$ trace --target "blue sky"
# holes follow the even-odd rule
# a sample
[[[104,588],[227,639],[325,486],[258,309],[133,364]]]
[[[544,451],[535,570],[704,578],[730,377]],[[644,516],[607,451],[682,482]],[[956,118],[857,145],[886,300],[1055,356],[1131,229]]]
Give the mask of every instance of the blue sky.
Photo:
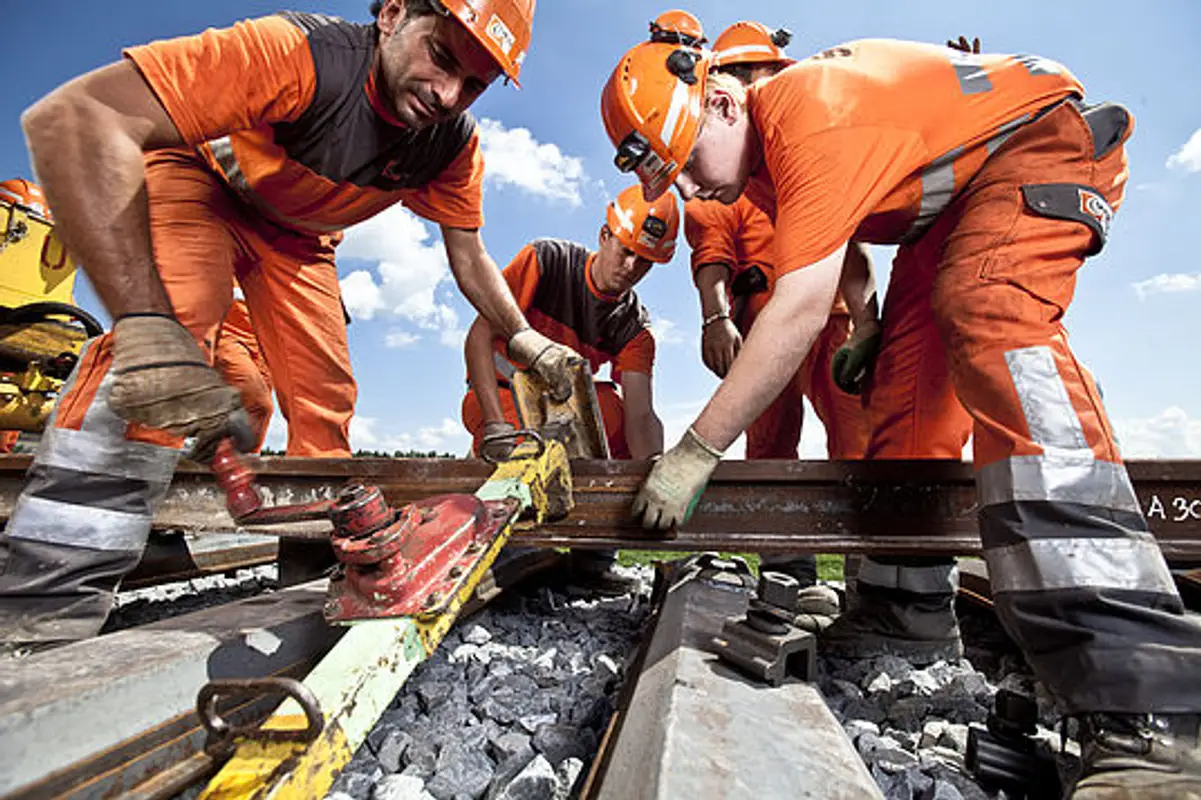
[[[880,36],[936,41],[958,34],[981,37],[987,52],[1035,52],[1064,62],[1084,81],[1091,99],[1123,102],[1136,116],[1129,189],[1105,253],[1085,263],[1068,323],[1074,348],[1099,378],[1128,456],[1201,457],[1201,381],[1195,344],[1201,340],[1201,270],[1191,238],[1201,224],[1201,47],[1201,4],[1194,0],[953,2],[747,0],[739,4],[710,0],[685,5],[702,19],[711,38],[739,17],[789,27],[796,35],[788,51],[797,57],[849,39]],[[621,52],[645,35],[647,22],[660,7],[626,0],[541,0],[520,91],[497,84],[476,105],[488,156],[484,240],[502,267],[525,242],[542,235],[569,238],[594,246],[606,201],[627,184],[614,169],[598,111],[599,91]],[[361,395],[352,435],[355,446],[386,449],[415,447],[464,453],[468,440],[458,421],[464,382],[460,341],[474,314],[449,281],[436,228],[396,210],[350,232],[339,261],[347,300],[356,317],[349,334]],[[285,8],[317,10],[365,22],[369,1],[278,4],[256,0],[186,3],[139,0],[103,4],[66,0],[50,8],[23,2],[8,9],[0,33],[0,63],[6,86],[0,98],[0,177],[29,176],[29,163],[17,117],[25,107],[65,79],[118,58],[121,46],[188,33]],[[655,401],[673,441],[716,385],[699,360],[697,299],[689,278],[686,245],[671,264],[655,268],[638,290],[661,332]],[[823,455],[821,427],[810,414],[802,451],[810,458]],[[889,250],[875,249],[881,285],[886,285]],[[78,295],[83,306],[100,311],[94,296],[84,287]],[[282,420],[275,420],[270,442],[282,443]]]

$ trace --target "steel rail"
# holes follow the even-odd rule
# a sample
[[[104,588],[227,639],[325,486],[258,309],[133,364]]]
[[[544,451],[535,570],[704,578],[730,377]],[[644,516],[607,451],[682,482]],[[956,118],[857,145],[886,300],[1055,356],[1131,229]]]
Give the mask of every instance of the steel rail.
[[[629,516],[629,506],[649,466],[646,462],[582,460],[572,462],[576,508],[566,521],[516,533],[515,540],[532,546],[601,548],[626,547],[689,551],[710,550],[774,552],[793,551],[951,555],[979,552],[974,482],[970,463],[942,461],[809,462],[805,461],[731,461],[720,464],[691,522],[668,537],[652,537]],[[362,481],[380,485],[390,503],[398,505],[440,493],[471,493],[492,471],[483,461],[444,459],[312,459],[274,457],[251,460],[268,503],[300,503],[326,498],[347,482]],[[1127,465],[1144,513],[1167,558],[1175,560],[1201,560],[1201,461],[1131,461]],[[155,521],[163,529],[255,532],[255,528],[238,529],[224,509],[224,499],[205,468],[186,463],[179,470]],[[8,516],[20,490],[29,456],[0,457],[0,519]],[[286,535],[320,538],[329,527],[324,521],[291,525]]]
[[[580,795],[587,800],[754,797],[759,798],[837,797],[849,800],[882,800],[883,795],[815,685],[791,680],[774,687],[754,681],[718,659],[712,641],[728,618],[745,615],[751,594],[731,562],[728,571],[692,561],[660,567],[653,599],[653,617],[641,651],[626,680],[620,703]]]

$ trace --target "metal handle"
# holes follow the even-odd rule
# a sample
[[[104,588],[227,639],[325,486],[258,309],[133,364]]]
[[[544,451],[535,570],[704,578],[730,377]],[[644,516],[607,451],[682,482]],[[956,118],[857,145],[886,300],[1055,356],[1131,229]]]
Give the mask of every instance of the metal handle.
[[[512,455],[502,459],[496,459],[488,455],[483,445],[495,442],[514,440],[516,449],[518,445],[517,439],[523,437],[534,440],[538,445],[537,451],[532,455],[522,454],[522,458],[537,458],[542,456],[546,449],[546,442],[544,437],[536,431],[531,429],[518,429],[513,431],[487,435],[481,440],[481,457],[487,462],[494,465],[512,460]]]
[[[209,735],[205,750],[215,757],[229,753],[238,738],[256,741],[286,741],[311,742],[319,736],[324,727],[324,719],[317,699],[310,689],[301,682],[292,678],[272,677],[255,679],[225,679],[209,681],[198,693],[196,708],[201,722]],[[237,698],[257,700],[276,694],[282,694],[296,701],[305,714],[307,725],[305,729],[264,729],[260,727],[271,715],[242,725],[232,724],[218,713],[217,706],[219,700]]]

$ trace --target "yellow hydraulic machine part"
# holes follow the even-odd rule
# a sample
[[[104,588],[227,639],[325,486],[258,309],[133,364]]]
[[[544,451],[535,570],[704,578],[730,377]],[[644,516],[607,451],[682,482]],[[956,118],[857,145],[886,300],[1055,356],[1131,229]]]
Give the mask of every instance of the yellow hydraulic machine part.
[[[28,181],[17,179],[0,182],[0,430],[42,431],[64,381],[74,367],[84,341],[104,331],[96,319],[75,305],[73,292],[77,268],[56,233],[50,212],[40,189]]]

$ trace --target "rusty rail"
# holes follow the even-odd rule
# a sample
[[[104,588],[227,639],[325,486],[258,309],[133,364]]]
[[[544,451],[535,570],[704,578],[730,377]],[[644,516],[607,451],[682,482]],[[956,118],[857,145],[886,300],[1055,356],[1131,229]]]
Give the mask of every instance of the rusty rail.
[[[573,467],[577,507],[568,520],[519,534],[523,543],[540,546],[603,547],[639,547],[668,550],[808,551],[855,553],[969,554],[979,551],[974,485],[970,464],[940,461],[815,462],[795,461],[724,462],[716,472],[691,522],[669,539],[649,537],[628,515],[630,503],[648,467],[645,462],[575,461]],[[491,471],[482,461],[442,459],[320,459],[264,458],[252,461],[268,503],[295,503],[323,499],[349,481],[369,481],[380,486],[391,504],[399,504],[442,493],[474,491]],[[1178,560],[1201,560],[1201,461],[1134,461],[1127,464],[1145,514],[1167,557]],[[196,531],[235,531],[211,475],[201,466],[183,464],[156,519],[156,528]],[[7,518],[21,487],[28,456],[0,457],[0,517]],[[287,534],[320,536],[327,523],[315,522],[292,525]]]

